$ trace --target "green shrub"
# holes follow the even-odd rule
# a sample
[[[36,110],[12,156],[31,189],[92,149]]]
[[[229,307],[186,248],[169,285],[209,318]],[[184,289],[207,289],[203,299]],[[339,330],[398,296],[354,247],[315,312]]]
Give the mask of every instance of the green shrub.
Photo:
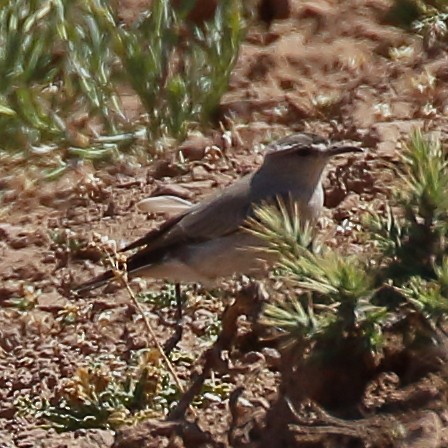
[[[43,173],[51,178],[63,171],[70,159],[102,160],[119,155],[138,143],[151,155],[155,146],[167,137],[182,138],[190,126],[202,125],[211,120],[227,87],[243,35],[243,25],[240,1],[234,0],[220,1],[214,19],[200,27],[184,24],[187,11],[175,11],[168,0],[154,0],[148,10],[134,26],[120,25],[109,2],[105,0],[71,1],[19,0],[5,3],[0,10],[0,133],[2,144],[0,151],[4,164],[21,160],[31,166],[38,164],[50,169]],[[120,93],[132,88],[147,115],[131,123],[120,105]]]
[[[435,328],[445,322],[448,309],[448,204],[446,193],[448,189],[448,167],[442,146],[438,140],[423,136],[420,131],[415,131],[404,150],[398,171],[400,183],[384,212],[373,213],[368,220],[364,240],[373,242],[374,253],[348,256],[337,249],[326,248],[324,242],[312,251],[309,237],[305,238],[296,213],[288,214],[284,205],[265,205],[256,211],[256,218],[249,223],[251,229],[268,242],[271,250],[280,254],[276,275],[284,284],[287,291],[286,298],[265,306],[264,324],[278,335],[284,346],[295,350],[294,361],[300,365],[306,365],[312,359],[334,360],[349,347],[354,357],[357,350],[363,360],[370,357],[372,365],[379,363],[384,345],[384,334],[397,331],[403,333],[407,350],[419,341],[437,343]],[[398,323],[418,314],[425,325],[402,325],[398,331]],[[435,331],[428,335],[428,328]]]

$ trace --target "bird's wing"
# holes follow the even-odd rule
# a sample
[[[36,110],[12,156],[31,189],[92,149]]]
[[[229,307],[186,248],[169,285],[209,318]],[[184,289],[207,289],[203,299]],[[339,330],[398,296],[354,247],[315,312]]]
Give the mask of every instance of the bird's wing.
[[[250,178],[243,178],[217,195],[194,206],[183,213],[164,222],[160,227],[149,232],[123,249],[125,251],[145,246],[127,259],[127,268],[130,273],[143,267],[160,261],[170,249],[174,249],[180,245],[204,241],[229,234],[238,230],[251,212],[251,203],[248,191],[250,184]],[[88,291],[103,285],[114,277],[113,272],[109,270],[95,278],[74,288],[78,292]]]
[[[174,196],[166,195],[161,196],[156,196],[147,198],[140,201],[136,204],[137,209],[143,212],[150,213],[163,213],[169,216],[174,216],[185,213],[188,210],[193,207],[192,203],[183,199]]]
[[[122,249],[125,251],[146,245],[145,253],[179,244],[204,241],[228,234],[238,229],[249,215],[251,208],[251,204],[249,192],[251,175],[238,181],[234,184],[211,198],[192,207],[185,212],[164,222],[160,227],[149,232],[141,238]]]

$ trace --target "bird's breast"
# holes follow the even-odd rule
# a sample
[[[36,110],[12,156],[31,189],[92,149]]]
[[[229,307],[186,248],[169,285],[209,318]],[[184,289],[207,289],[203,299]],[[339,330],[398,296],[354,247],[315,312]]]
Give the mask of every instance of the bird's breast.
[[[324,193],[323,188],[321,183],[313,190],[315,191],[310,192],[308,199],[303,201],[303,206],[299,208],[302,216],[303,215],[305,220],[313,221],[318,219],[323,207],[324,201]]]
[[[248,214],[252,212],[254,204],[258,204],[275,200],[276,196],[282,198],[286,203],[291,199],[298,204],[300,217],[303,222],[317,220],[321,212],[324,201],[324,194],[322,184],[322,170],[313,170],[310,172],[306,172],[301,168],[293,165],[289,170],[288,167],[270,166],[262,168],[248,179],[248,189],[249,195],[248,206]]]

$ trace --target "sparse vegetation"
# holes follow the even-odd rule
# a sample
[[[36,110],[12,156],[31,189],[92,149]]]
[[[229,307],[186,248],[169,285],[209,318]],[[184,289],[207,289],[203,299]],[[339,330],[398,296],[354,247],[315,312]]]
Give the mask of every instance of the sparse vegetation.
[[[304,290],[304,295],[292,301],[292,307],[297,310],[297,322],[301,322],[306,313],[306,327],[323,329],[321,318],[325,322],[324,327],[330,330],[332,320],[342,311],[342,321],[359,330],[363,327],[358,318],[362,320],[369,314],[384,320],[384,311],[373,304],[381,302],[381,289],[384,284],[399,287],[410,285],[402,291],[414,291],[414,300],[421,297],[418,309],[427,309],[427,317],[431,319],[442,314],[433,307],[427,308],[424,303],[438,303],[444,309],[443,292],[446,288],[448,217],[448,204],[446,196],[448,177],[448,168],[441,142],[415,130],[403,152],[401,165],[398,169],[401,184],[404,188],[396,190],[390,204],[383,212],[376,212],[366,220],[368,234],[377,249],[375,258],[344,256],[322,244],[318,246],[318,254],[309,250],[310,242],[309,230],[301,231],[298,215],[289,216],[284,205],[280,202],[280,208],[269,206],[256,211],[257,220],[251,222],[253,231],[262,236],[270,243],[270,247],[281,254],[278,274],[283,281]],[[429,288],[427,295],[433,296],[433,301],[421,294],[415,294],[425,285]],[[272,320],[276,307],[268,306],[267,311]],[[319,306],[320,311],[315,310],[315,306]],[[389,311],[398,312],[398,308]],[[433,317],[430,308],[435,312]]]
[[[292,218],[284,214],[284,205],[266,207],[257,211],[257,220],[251,223],[253,229],[268,241],[272,249],[280,253],[277,276],[287,288],[287,300],[281,299],[266,306],[262,323],[277,335],[282,348],[284,389],[283,394],[297,406],[311,398],[322,405],[332,407],[359,401],[368,381],[385,366],[389,366],[390,341],[392,336],[402,341],[399,349],[402,357],[422,347],[441,347],[444,343],[440,336],[446,322],[448,301],[447,290],[447,196],[448,168],[443,149],[438,140],[414,131],[403,153],[399,172],[401,189],[397,189],[384,212],[377,212],[367,220],[367,238],[373,241],[377,251],[375,255],[348,256],[323,246],[315,254],[304,245],[297,216]],[[440,351],[425,358],[423,372],[428,372],[440,365]],[[329,380],[326,373],[330,371],[334,372]],[[425,374],[414,365],[420,376]]]
[[[165,308],[174,307],[176,303],[175,290],[174,285],[170,284],[165,284],[161,290],[149,291],[142,292],[138,296],[139,301],[144,302],[142,303],[150,304],[156,308]]]
[[[133,26],[119,25],[115,12],[108,1],[94,0],[85,2],[43,1],[20,1],[4,4],[0,11],[0,80],[0,135],[2,142],[0,153],[4,165],[26,164],[31,171],[36,166],[44,169],[43,176],[51,179],[61,174],[75,160],[94,161],[120,157],[121,152],[137,146],[143,147],[148,156],[152,156],[168,137],[182,138],[190,127],[207,123],[212,117],[227,86],[232,68],[235,63],[243,33],[241,6],[237,0],[227,0],[219,3],[214,19],[200,27],[185,24],[187,10],[174,9],[167,0],[153,0],[150,11]],[[144,116],[128,118],[121,105],[121,96],[130,89],[136,93]]]
[[[51,399],[32,400],[25,397],[18,400],[17,404],[23,416],[31,414],[38,418],[42,418],[54,425],[59,430],[67,431],[83,428],[115,428],[122,425],[153,417],[159,417],[167,413],[170,406],[177,397],[179,393],[169,380],[169,372],[162,370],[156,350],[147,350],[136,354],[134,362],[125,367],[119,360],[109,360],[109,365],[105,362],[92,362],[90,366],[79,367],[73,376],[62,381]]]
[[[32,446],[41,443],[75,447],[92,443],[120,448],[145,443],[162,446],[361,447],[430,446],[436,448],[446,446],[448,269],[448,178],[445,117],[448,108],[446,82],[447,4],[445,0],[396,1],[391,4],[366,0],[321,4],[300,1],[152,0],[150,10],[137,15],[138,1],[19,0],[0,4],[0,202],[0,378],[0,446]],[[315,229],[303,228],[294,203],[262,204],[249,226],[279,254],[279,263],[262,284],[237,278],[216,285],[217,290],[182,284],[185,300],[182,319],[178,321],[174,286],[137,278],[129,282],[124,270],[126,259],[116,248],[152,229],[161,215],[145,215],[134,205],[149,195],[170,194],[197,201],[251,170],[260,161],[260,143],[301,129],[339,140],[357,141],[367,150],[363,157],[339,159],[332,165],[325,184],[327,208]],[[73,295],[72,286],[103,271],[112,266],[116,284],[81,295]],[[236,70],[232,71],[245,30],[242,15],[250,18],[247,37]],[[170,151],[188,133],[177,157]],[[257,23],[259,17],[275,17],[286,17]],[[183,338],[172,350],[180,328]]]
[[[169,370],[164,370],[157,349],[147,349],[134,353],[130,364],[124,364],[122,360],[111,357],[99,360],[91,360],[89,365],[78,368],[74,375],[61,381],[50,397],[44,398],[19,397],[15,402],[21,416],[26,417],[32,416],[61,431],[71,431],[82,428],[117,428],[123,425],[133,424],[151,418],[163,418],[178,401],[182,393],[171,380]],[[228,398],[232,385],[225,377],[206,380],[193,403],[194,407],[202,407],[212,402],[219,403]],[[195,361],[190,355],[175,351],[172,355],[174,363],[189,366]]]
[[[424,46],[427,51],[431,51],[437,49],[441,49],[446,43],[447,32],[448,10],[446,1],[442,0],[395,0],[386,16],[387,20],[397,25],[421,34],[424,39]]]

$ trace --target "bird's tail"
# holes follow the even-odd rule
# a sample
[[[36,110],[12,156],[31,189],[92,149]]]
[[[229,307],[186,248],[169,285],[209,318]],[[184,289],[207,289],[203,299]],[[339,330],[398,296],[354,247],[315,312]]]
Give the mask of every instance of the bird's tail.
[[[74,291],[78,293],[82,293],[88,291],[98,288],[104,285],[114,278],[114,273],[110,270],[94,278],[93,279],[79,285],[74,288]]]

